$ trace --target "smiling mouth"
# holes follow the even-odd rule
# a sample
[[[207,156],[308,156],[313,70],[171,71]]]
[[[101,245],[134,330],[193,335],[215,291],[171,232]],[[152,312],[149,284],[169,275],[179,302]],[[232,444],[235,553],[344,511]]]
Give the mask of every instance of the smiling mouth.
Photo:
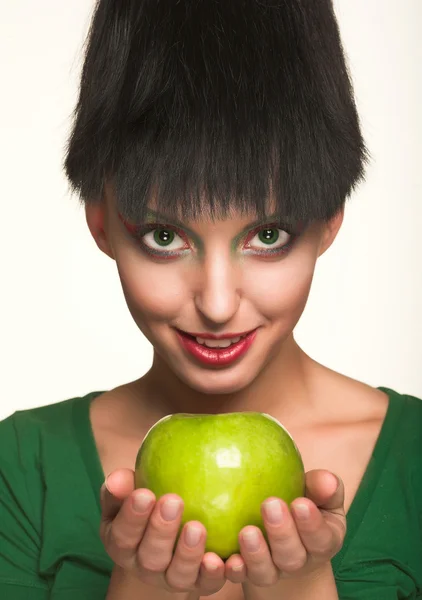
[[[197,342],[197,344],[213,349],[224,349],[236,344],[256,330],[251,330],[243,333],[233,334],[226,334],[219,336],[213,334],[201,333],[189,333],[182,330],[177,330],[180,334]]]
[[[213,368],[218,368],[227,367],[233,364],[242,358],[246,354],[256,338],[258,328],[247,333],[237,334],[229,334],[215,338],[207,338],[192,334],[176,329],[177,336],[183,348],[190,356],[204,365]]]

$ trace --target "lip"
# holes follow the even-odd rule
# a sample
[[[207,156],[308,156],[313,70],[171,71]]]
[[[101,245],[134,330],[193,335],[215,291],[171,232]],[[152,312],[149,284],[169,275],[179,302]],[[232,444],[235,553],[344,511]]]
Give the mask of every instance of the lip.
[[[250,330],[239,333],[228,333],[219,335],[205,332],[201,333],[192,332],[188,332],[177,329],[180,333],[194,337],[204,339],[221,340],[228,339],[232,339],[238,337],[246,336],[256,330]]]
[[[243,358],[251,346],[256,337],[258,329],[252,330],[244,337],[227,348],[210,348],[204,345],[199,344],[192,335],[176,329],[176,333],[182,348],[199,362],[205,365],[213,367],[226,367]],[[226,334],[225,337],[220,336],[212,339],[226,339],[229,337],[237,337],[245,334],[229,335]],[[202,337],[202,335],[195,335],[195,337]]]

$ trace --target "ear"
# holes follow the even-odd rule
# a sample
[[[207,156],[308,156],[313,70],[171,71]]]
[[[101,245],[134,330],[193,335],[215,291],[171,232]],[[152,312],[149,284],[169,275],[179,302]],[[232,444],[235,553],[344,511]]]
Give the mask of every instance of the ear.
[[[339,231],[343,221],[344,217],[344,212],[345,208],[344,203],[341,208],[328,222],[323,224],[323,232],[322,236],[319,250],[318,257],[325,253],[334,241]]]
[[[114,260],[115,259],[112,247],[109,241],[106,224],[106,212],[107,208],[105,203],[103,200],[101,203],[89,204],[85,204],[85,211],[87,223],[90,231],[99,249]]]

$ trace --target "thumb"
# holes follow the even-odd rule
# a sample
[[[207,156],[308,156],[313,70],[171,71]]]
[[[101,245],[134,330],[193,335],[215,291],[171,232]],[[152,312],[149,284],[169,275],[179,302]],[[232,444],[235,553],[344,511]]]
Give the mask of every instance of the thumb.
[[[344,514],[344,485],[341,478],[327,470],[318,469],[307,472],[305,481],[306,485],[306,496],[312,500],[319,508],[334,512],[338,514]]]
[[[124,501],[132,492],[135,488],[135,475],[133,470],[125,468],[115,470],[110,473],[101,487],[100,494],[100,500],[102,512],[102,517],[104,521],[112,521],[119,511]]]

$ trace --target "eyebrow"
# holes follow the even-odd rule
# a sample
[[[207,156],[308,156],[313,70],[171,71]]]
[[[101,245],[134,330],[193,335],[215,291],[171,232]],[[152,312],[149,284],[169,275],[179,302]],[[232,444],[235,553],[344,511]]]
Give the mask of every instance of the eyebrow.
[[[281,224],[294,226],[295,221],[287,217],[282,217],[277,213],[273,213],[261,219],[259,219],[253,222],[248,224],[236,237],[238,237],[249,231],[251,229],[253,229],[262,225],[268,225],[272,223],[276,223],[278,222]]]
[[[198,247],[202,247],[202,243],[198,235],[192,230],[187,227],[183,223],[176,219],[172,219],[162,213],[160,213],[149,208],[146,213],[146,222],[150,221],[153,223],[156,221],[164,225],[171,225],[175,226],[189,234],[190,237],[194,240]],[[128,222],[118,211],[118,215],[123,224],[130,233],[135,233],[139,229],[139,225]]]
[[[258,226],[267,224],[274,221],[280,221],[284,223],[293,225],[294,221],[286,217],[281,217],[278,213],[274,213],[248,224],[241,232],[245,232],[253,228]],[[196,234],[180,221],[178,219],[170,218],[164,214],[153,210],[148,208],[147,215],[147,219],[157,219],[163,221],[164,223],[177,225],[179,227],[195,235]]]
[[[184,225],[183,223],[176,219],[170,219],[165,215],[149,208],[146,213],[146,222],[150,221],[153,223],[157,221],[163,224],[172,225],[176,226],[186,232],[194,240],[198,247],[198,248],[202,248],[203,245],[199,236],[195,232]],[[133,234],[139,229],[139,225],[128,222],[118,211],[118,215],[123,224],[128,231]]]
[[[198,238],[197,234],[176,218],[170,218],[164,214],[153,210],[149,208],[146,213],[146,219],[157,220],[163,223],[163,224],[174,225],[187,232],[194,238]]]

